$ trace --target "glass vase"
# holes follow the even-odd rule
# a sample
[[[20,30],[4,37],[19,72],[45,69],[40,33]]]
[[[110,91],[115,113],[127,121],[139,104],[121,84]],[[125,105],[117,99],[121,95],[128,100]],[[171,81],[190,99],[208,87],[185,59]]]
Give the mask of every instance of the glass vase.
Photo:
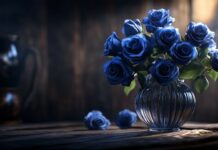
[[[183,124],[188,120],[189,120],[193,113],[196,105],[196,101],[195,96],[190,87],[184,83],[185,82],[178,79],[172,82],[165,86],[161,85],[149,75],[145,79],[145,87],[138,92],[135,100],[135,104],[136,112],[139,118],[146,124],[150,131],[178,131]]]

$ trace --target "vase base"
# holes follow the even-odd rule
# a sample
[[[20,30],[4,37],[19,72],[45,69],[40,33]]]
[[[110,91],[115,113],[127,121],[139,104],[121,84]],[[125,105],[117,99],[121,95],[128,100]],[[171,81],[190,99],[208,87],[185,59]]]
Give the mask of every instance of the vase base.
[[[152,132],[173,132],[180,131],[180,128],[149,128],[149,131]]]

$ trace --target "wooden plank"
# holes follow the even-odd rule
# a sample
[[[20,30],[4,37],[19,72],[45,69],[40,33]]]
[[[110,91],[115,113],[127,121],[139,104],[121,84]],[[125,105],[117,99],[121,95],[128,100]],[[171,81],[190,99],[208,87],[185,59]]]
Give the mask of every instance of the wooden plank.
[[[136,131],[132,133],[127,132],[122,134],[115,133],[113,134],[109,133],[102,135],[97,134],[95,135],[89,135],[87,134],[83,136],[72,136],[72,133],[64,133],[62,134],[52,133],[41,135],[26,136],[22,137],[15,138],[11,138],[1,140],[0,145],[4,147],[4,145],[10,148],[17,148],[22,147],[26,148],[30,147],[37,148],[50,148],[58,146],[63,148],[68,146],[76,148],[86,148],[88,147],[92,149],[94,148],[99,149],[109,148],[130,147],[139,147],[143,148],[150,147],[161,147],[163,146],[170,147],[170,145],[176,145],[178,147],[184,144],[189,144],[193,145],[195,141],[199,142],[199,143],[209,138],[209,141],[217,140],[217,135],[210,135],[210,139],[206,134],[201,137],[196,137],[188,138],[188,136],[181,136],[182,133],[187,135],[188,133],[192,135],[192,132],[188,131],[185,131],[177,133],[166,134],[166,133],[155,135],[149,135],[144,131],[138,132]],[[101,147],[97,147],[95,146],[101,145]]]
[[[62,123],[64,122],[58,123],[59,122],[55,123],[48,123],[44,124],[46,123],[42,124],[44,123],[40,124],[26,124],[22,125],[24,124],[12,125],[1,125],[0,127],[0,131],[6,131],[21,130],[27,130],[42,129],[47,129],[58,128],[62,128],[70,126],[75,127],[75,126],[79,127],[77,126],[82,126],[81,122],[68,122]]]
[[[183,129],[199,129],[214,130],[218,130],[218,123],[209,123],[211,124],[205,123],[196,123],[198,124],[194,123],[187,123],[183,125]]]
[[[149,132],[142,123],[138,123],[132,128],[123,130],[113,125],[108,130],[102,131],[94,131],[85,129],[82,123],[72,123],[68,123],[48,124],[43,124],[37,128],[37,124],[33,125],[29,125],[8,127],[0,127],[0,148],[8,148],[12,149],[16,148],[29,149],[27,148],[42,149],[51,149],[64,148],[79,149],[83,148],[96,149],[110,149],[127,148],[143,149],[141,148],[156,149],[160,148],[165,149],[177,149],[192,148],[196,149],[200,147],[211,147],[218,146],[218,124],[210,124],[188,123],[184,125],[184,129],[178,132],[162,133],[153,132]]]
[[[21,131],[30,130],[34,131],[35,130],[46,129],[50,130],[51,129],[65,129],[69,127],[76,128],[74,127],[84,130],[84,123],[80,122],[59,122],[55,123],[49,123],[31,124],[27,124],[9,125],[1,125],[0,128],[0,132],[17,131],[17,130]],[[205,129],[214,130],[218,130],[218,124],[216,123],[203,123],[187,122],[189,123],[185,123],[182,127],[182,129]],[[137,122],[134,126],[133,125],[134,129],[146,129],[146,127],[143,122]],[[114,125],[114,122],[110,128],[111,129],[117,129],[119,128]],[[130,129],[127,130],[131,130],[131,127]],[[90,130],[85,130],[88,131]]]

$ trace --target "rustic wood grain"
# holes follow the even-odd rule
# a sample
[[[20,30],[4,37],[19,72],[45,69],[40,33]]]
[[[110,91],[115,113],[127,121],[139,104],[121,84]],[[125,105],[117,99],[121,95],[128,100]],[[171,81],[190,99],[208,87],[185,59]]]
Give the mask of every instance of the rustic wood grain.
[[[47,97],[47,93],[48,71],[47,73],[48,67],[48,54],[47,48],[48,50],[47,44],[48,46],[47,39],[47,30],[46,5],[45,1],[41,0],[35,0],[27,2],[25,0],[21,6],[25,6],[26,12],[20,16],[20,21],[22,22],[22,26],[19,30],[20,41],[18,41],[21,46],[21,48],[25,50],[32,49],[36,51],[38,67],[36,75],[35,84],[32,93],[28,99],[22,99],[23,108],[22,111],[22,115],[23,121],[36,121],[36,122],[40,121],[47,120],[47,114],[46,110],[48,106]],[[22,95],[25,95],[30,85],[33,67],[30,61],[27,61],[26,70],[23,74],[23,77],[21,81],[21,91],[23,91]],[[25,86],[22,84],[26,83]],[[38,112],[37,114],[33,112]]]
[[[87,130],[82,123],[67,122],[65,123],[33,124],[28,125],[6,126],[0,126],[0,147],[10,149],[27,149],[31,148],[36,149],[80,149],[116,149],[123,148],[146,149],[183,149],[188,148],[197,149],[201,147],[208,148],[217,148],[218,144],[218,124],[209,124],[189,123],[185,124],[183,129],[178,132],[165,132],[161,133],[153,132],[149,132],[142,123],[138,123],[129,129],[120,129],[116,126],[112,125],[108,130],[102,131],[97,131]]]

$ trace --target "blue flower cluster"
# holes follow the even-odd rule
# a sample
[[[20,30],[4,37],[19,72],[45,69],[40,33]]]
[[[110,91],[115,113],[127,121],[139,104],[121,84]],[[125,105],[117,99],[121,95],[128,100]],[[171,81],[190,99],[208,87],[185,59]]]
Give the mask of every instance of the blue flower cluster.
[[[214,33],[204,24],[191,22],[188,26],[184,37],[182,38],[178,29],[172,26],[172,23],[176,20],[170,16],[170,10],[160,9],[158,10],[150,10],[145,18],[141,21],[138,19],[134,20],[128,19],[124,21],[122,31],[124,38],[120,39],[114,31],[107,39],[104,45],[104,55],[114,57],[104,65],[104,72],[108,80],[112,84],[121,84],[125,86],[129,86],[134,77],[142,71],[146,71],[151,74],[153,78],[162,85],[166,85],[179,77],[181,67],[189,65],[205,50],[211,50],[216,48],[216,44],[214,40]],[[211,63],[214,70],[218,71],[218,51],[216,51],[211,55],[212,60]],[[139,68],[144,68],[144,70],[137,69]]]
[[[90,112],[85,116],[84,120],[85,126],[90,130],[104,130],[108,129],[111,123],[110,122],[100,111],[95,110]],[[136,113],[133,112],[127,109],[123,109],[125,110],[119,112],[117,117],[116,124],[121,128],[129,128],[137,121],[137,117]]]

